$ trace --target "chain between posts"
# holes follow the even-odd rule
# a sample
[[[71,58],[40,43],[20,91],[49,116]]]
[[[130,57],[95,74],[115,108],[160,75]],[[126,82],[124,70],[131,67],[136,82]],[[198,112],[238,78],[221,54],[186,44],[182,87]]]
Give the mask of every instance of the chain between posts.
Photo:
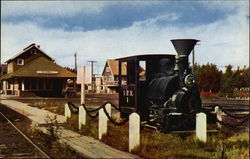
[[[237,127],[242,125],[244,123],[250,119],[248,118],[246,118],[240,122],[236,124],[235,125],[231,124],[221,121],[216,118],[216,121],[221,125],[227,127],[229,127],[233,129]]]
[[[85,104],[81,104],[84,108],[88,116],[92,118],[96,118],[99,114],[99,112],[98,111],[103,108],[104,110],[104,112],[107,117],[111,123],[117,126],[121,126],[125,124],[129,121],[129,118],[125,118],[122,122],[118,122],[113,119],[112,118],[107,111],[105,106],[107,105],[105,104],[112,104],[110,105],[118,111],[121,112],[121,110],[116,106],[112,103],[110,102],[106,102],[104,103],[99,107],[95,109],[91,110],[89,110],[87,109]],[[78,114],[79,112],[79,107],[75,106],[73,103],[69,102],[68,103],[69,107],[71,112],[75,114]],[[92,113],[95,112],[97,113],[94,115],[90,114]],[[73,108],[77,110],[78,111],[74,111]]]
[[[243,116],[237,116],[233,115],[222,109],[221,105],[220,107],[219,105],[219,109],[223,110],[222,111],[223,112],[230,117],[236,119],[242,119],[249,118],[249,113]]]
[[[128,117],[123,120],[122,122],[118,122],[112,119],[108,112],[107,111],[105,107],[103,107],[104,112],[107,117],[111,123],[117,126],[121,126],[125,124],[129,121],[129,118]]]
[[[79,108],[72,103],[70,102],[68,102],[69,110],[70,108],[71,113],[76,114],[80,113],[79,112]],[[73,108],[72,109],[72,107],[73,107]],[[74,111],[74,109],[75,109],[75,110]]]
[[[105,114],[111,123],[117,126],[121,126],[125,124],[129,121],[129,118],[125,118],[122,122],[118,122],[113,119],[112,118],[107,111],[105,107],[107,103],[108,104],[112,104],[110,105],[118,111],[121,112],[121,110],[112,103],[110,102],[106,102],[101,105],[101,106],[97,108],[92,110],[88,110],[85,105],[86,104],[82,104],[88,116],[89,116],[92,118],[96,118],[99,114],[99,112],[98,111],[103,108]],[[241,125],[247,121],[249,120],[249,114],[247,114],[243,116],[235,116],[222,109],[222,107],[220,106],[218,107],[227,115],[232,118],[237,119],[243,119],[242,121],[236,124],[235,125],[231,124],[218,120],[217,116],[216,119],[216,121],[221,125],[226,127],[235,128]],[[192,114],[188,114],[190,115],[184,120],[176,125],[172,127],[169,128],[172,129],[172,130],[178,128],[184,124],[188,121],[190,122],[190,118],[193,118],[193,114],[194,116],[193,112]],[[68,103],[70,111],[74,114],[78,114],[79,112],[79,107],[75,106],[73,103],[69,102]],[[92,115],[93,112],[96,112],[96,114]]]
[[[240,120],[238,119],[243,119],[243,120],[233,125],[234,124],[230,124],[222,121],[220,121],[217,117],[216,115],[216,122],[217,122],[221,125],[227,127],[229,127],[233,129],[240,126],[244,123],[249,120],[249,113],[243,116],[237,116],[233,115],[222,109],[221,105],[220,107],[219,105],[219,109],[223,110],[222,111],[223,112],[229,117],[235,119]]]

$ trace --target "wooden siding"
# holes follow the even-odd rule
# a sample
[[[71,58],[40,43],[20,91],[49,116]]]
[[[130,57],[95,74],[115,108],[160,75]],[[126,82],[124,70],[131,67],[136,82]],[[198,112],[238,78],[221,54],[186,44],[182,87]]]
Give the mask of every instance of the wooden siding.
[[[33,60],[38,57],[44,57],[49,59],[48,57],[39,50],[33,47],[22,54],[16,59],[12,61],[8,62],[8,71],[6,72],[11,73],[17,70]],[[23,59],[24,61],[24,65],[17,65],[17,60],[19,59]],[[36,54],[33,53],[32,55],[31,51],[32,49],[36,50]]]

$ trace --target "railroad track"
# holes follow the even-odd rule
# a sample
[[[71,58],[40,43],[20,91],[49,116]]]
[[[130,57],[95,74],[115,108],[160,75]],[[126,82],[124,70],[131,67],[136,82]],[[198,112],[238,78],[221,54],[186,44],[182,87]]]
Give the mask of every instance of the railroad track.
[[[23,133],[20,129],[16,127],[10,119],[8,119],[0,110],[0,158],[51,158],[42,150]]]

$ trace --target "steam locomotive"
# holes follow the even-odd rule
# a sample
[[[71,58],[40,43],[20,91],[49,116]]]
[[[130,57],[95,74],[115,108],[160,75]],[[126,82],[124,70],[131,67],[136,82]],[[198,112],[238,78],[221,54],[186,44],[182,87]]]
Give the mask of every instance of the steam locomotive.
[[[121,115],[126,116],[133,112],[139,113],[142,121],[146,121],[152,125],[163,131],[168,131],[175,128],[173,127],[184,121],[189,121],[182,126],[182,128],[186,127],[189,128],[194,126],[193,121],[195,114],[201,110],[201,100],[199,91],[195,82],[195,77],[190,68],[188,58],[195,45],[200,40],[192,39],[175,39],[171,41],[178,55],[160,54],[138,55],[116,59],[119,64],[118,76],[119,86],[118,93],[119,91],[119,106],[121,110]]]

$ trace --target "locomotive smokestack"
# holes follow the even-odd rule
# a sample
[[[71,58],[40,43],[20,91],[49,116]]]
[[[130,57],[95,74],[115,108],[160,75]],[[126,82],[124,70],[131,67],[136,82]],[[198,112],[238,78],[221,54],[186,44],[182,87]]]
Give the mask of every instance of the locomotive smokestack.
[[[184,80],[185,74],[187,74],[191,73],[190,69],[189,68],[188,57],[191,52],[194,48],[194,47],[199,40],[193,39],[174,39],[170,41],[173,43],[171,44],[173,44],[178,55],[177,58],[176,63],[178,67],[178,72],[180,80],[180,87],[183,87],[184,85]]]
[[[193,39],[175,39],[171,40],[171,41],[173,45],[174,45],[175,49],[176,50],[178,55],[181,56],[185,55],[188,56],[189,56],[189,55],[193,49],[196,44],[199,40]]]

